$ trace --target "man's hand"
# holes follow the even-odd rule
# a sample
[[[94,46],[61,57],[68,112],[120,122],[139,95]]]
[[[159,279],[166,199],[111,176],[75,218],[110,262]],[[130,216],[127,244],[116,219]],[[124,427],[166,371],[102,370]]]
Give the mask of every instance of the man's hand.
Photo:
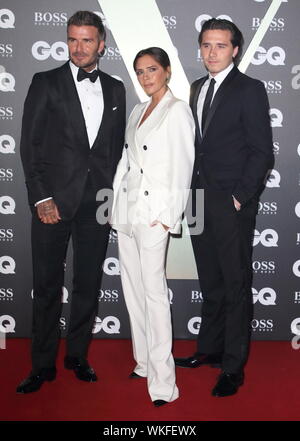
[[[233,199],[234,205],[236,210],[239,211],[241,208],[241,204],[236,200],[234,196],[233,195]]]
[[[36,207],[38,216],[41,221],[42,222],[46,224],[54,224],[58,223],[61,219],[58,209],[56,205],[53,200],[54,199],[49,199],[49,200],[42,202],[38,203]]]

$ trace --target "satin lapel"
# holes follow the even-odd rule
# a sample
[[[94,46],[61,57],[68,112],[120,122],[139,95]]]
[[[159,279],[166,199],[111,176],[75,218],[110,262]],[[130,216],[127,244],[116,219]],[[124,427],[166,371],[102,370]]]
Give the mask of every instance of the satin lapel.
[[[194,96],[192,98],[191,106],[193,115],[194,117],[196,128],[196,138],[200,140],[198,141],[201,142],[202,138],[199,124],[197,112],[197,108],[198,98],[202,87],[206,80],[207,80],[208,76],[205,77],[199,80],[199,82],[196,87],[194,94]]]
[[[82,111],[80,100],[77,91],[69,64],[69,62],[62,66],[60,84],[61,89],[64,96],[64,101],[67,108],[67,114],[70,119],[73,129],[74,135],[74,139],[78,142],[78,146],[82,146],[85,148],[89,149],[89,144],[84,117]]]
[[[99,139],[101,136],[101,140],[107,140],[110,132],[109,128],[111,124],[112,118],[113,108],[112,89],[111,85],[105,76],[104,76],[101,71],[99,75],[102,89],[104,109],[103,110],[102,120],[96,138],[92,147],[93,148],[99,145]]]
[[[205,127],[203,133],[202,140],[205,136],[207,131],[213,117],[217,109],[221,102],[228,93],[233,85],[233,80],[235,77],[239,72],[239,70],[235,67],[233,67],[233,68],[229,73],[217,91],[213,100],[213,102],[208,114],[206,121]]]

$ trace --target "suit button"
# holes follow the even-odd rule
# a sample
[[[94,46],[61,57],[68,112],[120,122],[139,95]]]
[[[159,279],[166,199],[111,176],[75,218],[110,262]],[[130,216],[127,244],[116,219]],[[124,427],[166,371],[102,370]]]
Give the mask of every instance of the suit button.
[[[199,171],[198,169],[196,174],[199,175],[200,174]]]
[[[147,150],[147,146],[145,144],[143,147],[144,150]]]
[[[128,171],[130,171],[130,166],[128,166]]]
[[[145,191],[144,194],[146,196],[148,196],[149,192],[147,191]]]
[[[141,174],[143,174],[143,169],[140,170]]]
[[[128,148],[128,144],[126,142],[125,146],[126,150]]]
[[[125,188],[123,188],[123,192],[127,192],[127,189]]]

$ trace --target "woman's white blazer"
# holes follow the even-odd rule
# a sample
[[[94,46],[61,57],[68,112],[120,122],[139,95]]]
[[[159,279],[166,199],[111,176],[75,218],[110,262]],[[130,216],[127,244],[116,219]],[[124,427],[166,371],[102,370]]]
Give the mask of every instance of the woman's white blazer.
[[[136,134],[140,122],[150,102],[142,103],[135,106],[129,118],[126,130],[124,147],[122,157],[118,165],[113,185],[114,195],[111,223],[113,228],[128,235],[132,235],[132,225],[147,217],[150,223],[157,221],[168,226],[171,233],[180,233],[182,217],[188,197],[193,169],[195,149],[194,144],[195,126],[191,110],[187,103],[174,97],[169,89],[147,119],[143,124],[147,123],[147,130],[142,142],[138,143]]]

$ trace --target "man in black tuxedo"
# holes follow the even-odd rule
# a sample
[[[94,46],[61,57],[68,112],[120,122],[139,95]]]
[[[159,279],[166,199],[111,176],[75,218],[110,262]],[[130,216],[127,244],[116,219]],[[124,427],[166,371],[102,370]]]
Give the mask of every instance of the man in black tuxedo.
[[[235,394],[244,379],[243,368],[247,360],[250,336],[252,309],[252,241],[259,196],[268,170],[272,165],[272,135],[270,125],[268,100],[263,83],[240,73],[235,64],[242,50],[243,36],[237,27],[229,21],[214,18],[204,23],[199,36],[200,52],[209,75],[194,82],[191,87],[191,96],[190,103],[196,123],[196,156],[192,184],[193,191],[204,188],[204,229],[202,234],[191,237],[203,297],[202,318],[197,344],[197,351],[192,357],[175,360],[177,366],[194,368],[205,364],[222,368],[221,374],[212,392],[214,396],[225,396]]]
[[[105,47],[105,30],[101,19],[95,14],[88,11],[78,11],[68,21],[67,34],[70,61],[56,69],[34,75],[24,106],[21,141],[21,153],[32,216],[32,241],[34,297],[33,306],[32,372],[17,388],[18,393],[28,393],[39,389],[44,382],[54,380],[56,376],[55,364],[59,340],[59,322],[66,250],[71,235],[73,246],[73,287],[70,320],[66,345],[65,368],[74,370],[78,379],[92,382],[97,380],[96,374],[87,362],[87,353],[97,309],[103,262],[105,258],[110,228],[108,223],[98,224],[96,220],[96,194],[99,189],[111,188],[117,164],[121,156],[125,126],[125,90],[123,84],[98,69],[98,60]]]

